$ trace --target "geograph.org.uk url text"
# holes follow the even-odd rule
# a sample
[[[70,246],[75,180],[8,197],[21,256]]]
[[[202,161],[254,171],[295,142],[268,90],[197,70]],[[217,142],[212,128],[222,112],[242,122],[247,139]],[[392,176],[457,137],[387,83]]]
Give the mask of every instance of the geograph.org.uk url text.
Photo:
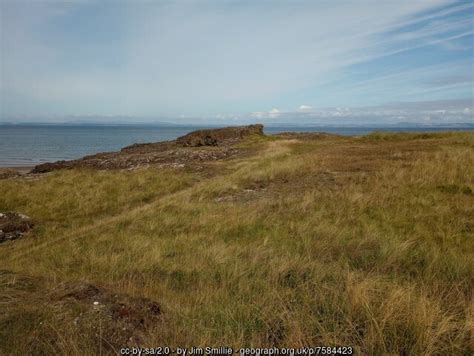
[[[125,347],[120,349],[120,355],[165,355],[194,356],[212,355],[219,356],[238,354],[241,356],[251,356],[270,355],[268,356],[283,355],[293,356],[300,355],[307,356],[318,355],[353,355],[354,351],[352,347],[348,346],[320,346],[310,347],[288,348],[283,347],[259,348],[254,347],[234,348],[224,346],[218,347],[178,347],[174,348],[173,347],[153,347],[149,348],[133,347]]]

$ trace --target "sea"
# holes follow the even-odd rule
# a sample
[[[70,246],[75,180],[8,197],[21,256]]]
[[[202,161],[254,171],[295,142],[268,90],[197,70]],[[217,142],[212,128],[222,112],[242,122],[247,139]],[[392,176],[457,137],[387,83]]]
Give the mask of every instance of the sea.
[[[42,163],[60,160],[67,160],[79,158],[94,153],[119,150],[123,147],[135,143],[141,143],[154,142],[174,139],[196,129],[205,128],[194,126],[176,126],[118,125],[40,125],[36,124],[26,125],[0,125],[0,167],[27,167]],[[434,131],[447,130],[447,128],[422,128],[384,127],[380,128],[374,127],[327,127],[321,126],[315,127],[288,126],[282,127],[272,126],[264,128],[265,134],[273,134],[281,132],[309,132],[314,131],[335,133],[345,135],[360,135],[369,133],[373,131]]]

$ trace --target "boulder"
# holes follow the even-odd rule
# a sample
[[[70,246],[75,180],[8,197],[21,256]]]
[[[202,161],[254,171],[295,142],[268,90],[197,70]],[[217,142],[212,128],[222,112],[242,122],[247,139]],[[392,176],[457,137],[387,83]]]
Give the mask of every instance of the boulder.
[[[14,240],[22,236],[32,228],[34,224],[30,217],[26,216],[26,215],[13,212],[8,212],[4,213],[0,213],[0,243],[7,241]]]
[[[201,146],[216,146],[226,142],[232,142],[237,141],[249,135],[263,135],[263,125],[259,124],[245,126],[229,127],[214,129],[197,130],[176,139],[177,144],[184,146],[194,147]]]

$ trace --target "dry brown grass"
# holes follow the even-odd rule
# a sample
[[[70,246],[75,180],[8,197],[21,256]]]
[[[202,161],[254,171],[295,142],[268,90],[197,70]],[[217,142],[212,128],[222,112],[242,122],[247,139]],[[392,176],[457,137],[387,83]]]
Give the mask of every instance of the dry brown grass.
[[[142,345],[190,345],[269,346],[350,345],[363,354],[472,354],[474,242],[474,132],[429,134],[374,134],[358,138],[256,139],[243,144],[258,151],[253,156],[217,163],[211,176],[175,171],[100,172],[75,170],[55,173],[34,181],[14,179],[0,181],[0,210],[17,210],[35,217],[40,226],[31,236],[0,246],[1,268],[9,271],[0,294],[0,347],[6,354],[41,353],[93,354],[112,351],[116,340],[103,340],[93,331],[101,322],[100,318],[78,331],[74,325],[75,313],[68,304],[48,303],[47,295],[65,282],[76,283],[85,281],[120,293],[155,300],[163,307],[163,320],[140,336]]]

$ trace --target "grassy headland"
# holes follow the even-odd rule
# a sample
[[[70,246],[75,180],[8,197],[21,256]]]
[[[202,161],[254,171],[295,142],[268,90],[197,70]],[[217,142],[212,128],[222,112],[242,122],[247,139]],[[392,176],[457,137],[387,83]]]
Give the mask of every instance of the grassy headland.
[[[23,238],[0,245],[0,350],[7,354],[93,354],[112,352],[121,346],[122,335],[113,329],[117,323],[106,313],[89,313],[94,307],[87,298],[63,298],[76,286],[86,283],[116,294],[155,301],[161,308],[159,319],[137,330],[129,342],[149,346],[282,346],[349,345],[364,354],[471,354],[474,319],[473,287],[474,255],[474,132],[375,134],[359,137],[292,135],[250,137],[237,144],[247,154],[210,163],[203,169],[171,168],[146,168],[129,171],[79,168],[55,171],[32,179],[15,178],[0,180],[0,211],[24,212],[36,221],[35,229]]]

